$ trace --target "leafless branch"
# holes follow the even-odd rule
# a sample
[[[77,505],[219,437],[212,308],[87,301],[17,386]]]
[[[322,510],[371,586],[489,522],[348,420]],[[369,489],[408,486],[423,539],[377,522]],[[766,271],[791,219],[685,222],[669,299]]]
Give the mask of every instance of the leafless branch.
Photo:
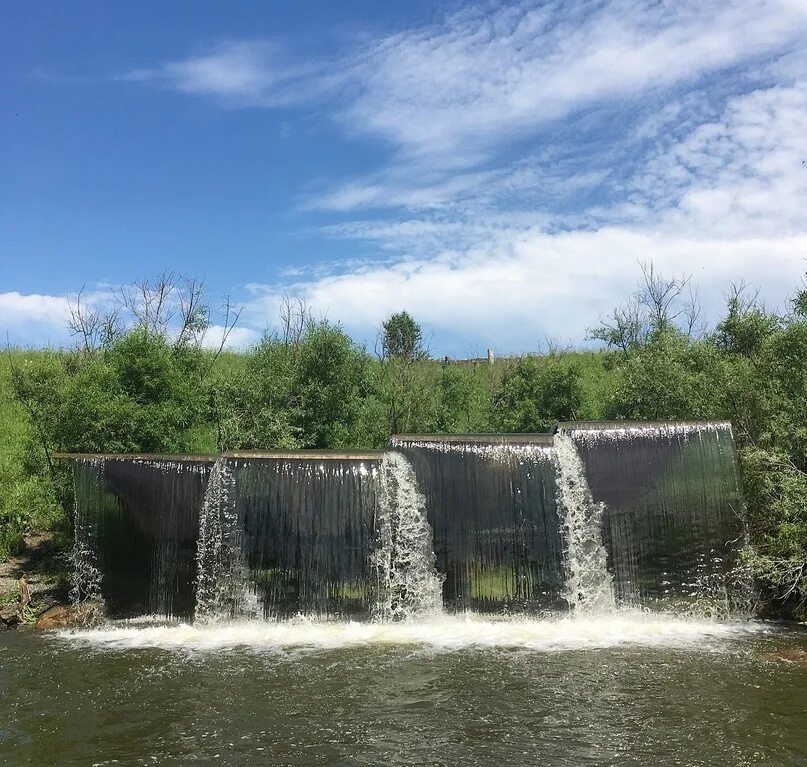
[[[288,346],[298,346],[307,328],[312,323],[312,315],[307,303],[304,298],[298,295],[293,295],[285,291],[282,295],[279,311],[280,325],[280,333],[283,343]]]
[[[657,271],[654,264],[650,261],[639,263],[642,274],[642,283],[636,295],[637,301],[646,308],[649,313],[652,327],[659,328],[679,318],[684,311],[678,300],[691,282],[691,274],[674,275],[670,278],[666,278]]]
[[[706,332],[706,324],[701,318],[703,308],[700,299],[698,289],[691,284],[687,284],[687,296],[682,300],[681,307],[682,307],[681,314],[685,330],[687,334],[690,338],[699,338]]]

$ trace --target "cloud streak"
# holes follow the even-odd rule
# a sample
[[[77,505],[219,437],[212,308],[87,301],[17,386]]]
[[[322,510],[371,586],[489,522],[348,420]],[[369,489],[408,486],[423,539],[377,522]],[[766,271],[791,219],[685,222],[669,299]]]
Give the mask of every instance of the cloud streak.
[[[236,108],[264,107],[278,108],[307,102],[319,96],[334,81],[326,73],[322,63],[295,61],[278,44],[265,41],[232,41],[220,44],[211,50],[184,59],[166,62],[156,67],[136,69],[115,77],[118,81],[152,84],[188,95],[213,98],[225,105]]]
[[[549,1],[469,8],[432,25],[362,41],[314,61],[296,58],[277,42],[238,41],[119,77],[213,100],[227,107],[323,109],[350,140],[382,139],[388,147],[387,160],[369,174],[326,181],[297,200],[306,216],[326,212],[342,217],[315,228],[320,236],[371,243],[380,257],[251,288],[244,341],[274,318],[282,291],[297,291],[319,310],[368,340],[385,314],[406,307],[455,347],[466,338],[505,350],[532,349],[545,334],[580,341],[588,325],[633,287],[638,261],[653,259],[663,271],[692,270],[713,318],[727,281],[741,276],[756,281],[771,299],[780,300],[805,269],[807,233],[802,201],[807,198],[807,5],[800,0],[604,0],[598,3]]]

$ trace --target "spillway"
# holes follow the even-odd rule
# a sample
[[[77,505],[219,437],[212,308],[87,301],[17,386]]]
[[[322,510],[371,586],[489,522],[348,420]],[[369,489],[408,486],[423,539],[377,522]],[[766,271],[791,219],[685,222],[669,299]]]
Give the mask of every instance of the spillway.
[[[603,614],[625,606],[677,611],[699,604],[733,604],[737,556],[743,541],[742,508],[734,444],[728,423],[560,423],[553,434],[491,435],[402,435],[391,438],[390,452],[229,453],[219,456],[67,456],[75,459],[75,599],[103,596],[109,617],[161,615],[204,623],[256,618],[271,620],[306,615],[322,619],[413,621],[440,612]]]
[[[743,510],[736,451],[731,428],[726,422],[615,423],[561,423],[557,432],[573,440],[584,466],[593,498],[603,504],[602,532],[617,598],[621,604],[683,608],[699,601],[743,599],[743,585],[736,576],[737,552],[743,544]]]

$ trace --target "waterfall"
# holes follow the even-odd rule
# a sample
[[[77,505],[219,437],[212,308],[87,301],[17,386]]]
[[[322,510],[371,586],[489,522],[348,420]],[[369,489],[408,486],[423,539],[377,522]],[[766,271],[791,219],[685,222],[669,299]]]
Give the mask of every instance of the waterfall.
[[[565,541],[566,599],[574,612],[604,612],[614,608],[615,604],[612,578],[607,569],[607,557],[602,536],[602,515],[605,505],[594,502],[585,474],[585,468],[572,438],[566,434],[557,433],[554,442],[555,458],[557,467],[558,505],[562,516],[561,525]]]
[[[236,504],[234,475],[229,461],[223,458],[216,461],[211,470],[201,510],[197,555],[196,598],[195,619],[209,622],[232,617],[252,617],[257,611],[256,599],[249,586],[248,574],[242,551],[242,533]]]
[[[406,620],[435,614],[442,611],[442,579],[436,570],[431,528],[425,514],[425,498],[418,490],[414,469],[402,454],[387,453],[382,462],[380,476],[382,485],[377,524],[378,546],[370,561],[377,573],[378,595],[374,611],[375,619],[387,621]]]
[[[254,616],[275,619],[305,615],[331,619],[400,620],[441,611],[544,614],[570,608],[577,613],[607,612],[615,605],[682,613],[734,614],[748,591],[736,563],[743,544],[742,506],[731,426],[723,423],[565,423],[552,435],[407,435],[392,439],[393,452],[238,453],[220,457],[135,455],[75,456],[75,600],[102,596],[110,618],[156,615],[204,621]]]
[[[74,546],[71,557],[73,566],[72,587],[69,593],[70,601],[76,605],[89,600],[99,600],[102,596],[101,588],[102,574],[98,567],[98,530],[97,509],[100,505],[100,482],[98,477],[103,477],[105,461],[97,458],[83,460],[77,464],[74,473]]]

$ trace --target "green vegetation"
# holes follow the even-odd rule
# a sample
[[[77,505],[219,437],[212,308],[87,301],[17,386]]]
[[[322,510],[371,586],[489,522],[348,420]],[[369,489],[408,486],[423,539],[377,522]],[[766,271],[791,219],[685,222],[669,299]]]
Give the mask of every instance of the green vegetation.
[[[210,350],[206,336],[213,322],[200,284],[167,275],[121,296],[120,306],[102,317],[76,302],[71,327],[78,342],[74,351],[8,351],[0,365],[0,558],[13,551],[27,532],[69,528],[70,485],[53,452],[213,452],[224,449],[383,448],[391,433],[432,432],[542,431],[563,419],[726,419],[732,422],[740,451],[751,546],[745,552],[769,612],[787,615],[803,610],[807,594],[807,291],[800,289],[786,313],[771,313],[742,285],[730,292],[722,321],[709,333],[699,326],[697,298],[685,277],[666,278],[645,266],[638,291],[590,332],[603,345],[599,351],[553,350],[494,363],[443,363],[428,358],[419,324],[405,312],[393,315],[380,328],[377,355],[356,344],[338,324],[312,318],[302,301],[285,301],[278,329],[244,354]],[[225,338],[238,316],[225,305]]]

